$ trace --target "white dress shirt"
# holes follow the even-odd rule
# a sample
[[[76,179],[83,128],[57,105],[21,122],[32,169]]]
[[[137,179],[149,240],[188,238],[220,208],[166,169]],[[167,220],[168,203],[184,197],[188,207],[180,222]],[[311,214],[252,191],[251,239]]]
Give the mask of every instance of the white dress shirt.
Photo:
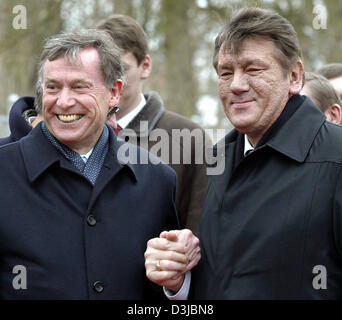
[[[89,152],[83,155],[80,155],[83,161],[86,163],[90,156],[93,151],[94,148],[92,148]]]
[[[146,104],[146,100],[143,94],[141,94],[141,99],[139,103],[134,109],[124,116],[119,120],[117,122],[120,126],[122,129],[126,128],[129,123],[135,118],[140,111],[144,108]]]
[[[246,158],[247,153],[251,152],[255,149],[254,148],[249,141],[247,136],[245,133],[244,138],[244,155]]]

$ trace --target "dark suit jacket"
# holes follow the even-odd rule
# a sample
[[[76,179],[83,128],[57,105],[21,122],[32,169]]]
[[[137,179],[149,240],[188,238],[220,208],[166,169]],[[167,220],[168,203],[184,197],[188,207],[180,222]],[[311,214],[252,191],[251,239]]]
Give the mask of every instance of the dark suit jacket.
[[[0,148],[0,299],[149,299],[157,295],[162,298],[164,293],[155,291],[145,274],[144,253],[148,240],[159,235],[160,231],[177,228],[178,224],[175,208],[176,173],[166,164],[152,165],[123,164],[117,156],[119,148],[124,143],[118,141],[114,133],[110,129],[110,147],[99,176],[94,187],[77,170],[55,147],[50,144],[38,125],[29,135],[19,141]],[[12,283],[15,276],[12,272],[15,265],[24,265],[27,271],[27,290],[15,290]],[[137,149],[138,155],[147,151]]]
[[[165,110],[163,102],[161,98],[157,92],[152,91],[144,95],[146,99],[146,105],[140,112],[128,125],[126,129],[120,132],[120,136],[124,139],[129,137],[129,141],[147,149],[159,157],[176,171],[178,184],[177,187],[176,208],[179,215],[181,227],[191,229],[194,233],[198,233],[203,201],[207,184],[207,179],[205,157],[205,147],[209,148],[213,147],[211,141],[202,128],[188,119],[178,114]],[[173,131],[177,131],[187,130],[192,132],[192,138],[188,140],[174,134]],[[163,139],[157,139],[160,129],[164,132]],[[148,122],[146,127],[141,126],[142,121]],[[163,152],[160,152],[160,146],[163,146]],[[179,160],[177,156],[177,149],[180,155]],[[186,156],[183,157],[183,151]]]
[[[193,277],[194,299],[342,299],[342,127],[328,122],[320,110],[307,98],[298,95],[291,98],[284,111],[280,117],[264,136],[254,151],[244,159],[243,154],[243,135],[235,130],[225,138],[225,157],[226,169],[223,175],[210,177],[201,221],[200,238],[202,249],[202,260]],[[324,289],[324,267],[326,272],[327,289]]]

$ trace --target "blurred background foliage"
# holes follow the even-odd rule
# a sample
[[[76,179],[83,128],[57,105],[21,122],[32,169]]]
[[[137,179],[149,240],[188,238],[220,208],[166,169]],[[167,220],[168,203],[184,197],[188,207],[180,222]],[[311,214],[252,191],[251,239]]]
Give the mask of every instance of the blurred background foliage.
[[[6,115],[14,97],[34,94],[38,60],[44,39],[49,36],[60,32],[94,27],[98,21],[113,13],[119,13],[132,16],[143,26],[149,38],[150,53],[153,60],[153,73],[145,85],[145,91],[152,90],[159,91],[164,100],[167,109],[177,112],[199,123],[206,128],[228,128],[229,124],[224,115],[217,97],[217,77],[211,64],[214,39],[232,9],[248,5],[272,8],[290,20],[298,33],[303,53],[306,71],[313,71],[323,64],[333,62],[342,62],[341,50],[342,44],[342,0],[280,0],[254,1],[232,0],[23,0],[19,1],[0,0],[0,114]],[[19,4],[25,6],[27,13],[27,29],[17,29],[13,27],[13,21],[17,15],[12,9]],[[314,6],[325,9],[327,14],[326,28],[314,28],[314,21],[317,16]]]

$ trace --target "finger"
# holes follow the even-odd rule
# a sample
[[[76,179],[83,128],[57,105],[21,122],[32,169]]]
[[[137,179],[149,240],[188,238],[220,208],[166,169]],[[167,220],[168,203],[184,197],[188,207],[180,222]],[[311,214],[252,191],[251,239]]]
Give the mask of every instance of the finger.
[[[169,261],[182,264],[186,266],[187,266],[189,262],[188,257],[184,254],[179,253],[174,251],[155,251],[153,252],[145,253],[145,260],[152,265],[157,263],[159,261]]]
[[[168,232],[165,235],[165,237],[167,240],[175,242],[178,241],[178,234],[181,232],[177,230],[173,230]]]
[[[185,253],[186,251],[186,249],[183,244],[178,242],[172,241],[170,241],[164,238],[154,238],[150,240],[149,240],[147,244],[147,250],[151,249],[158,250],[162,250],[166,251],[168,250],[175,251],[181,253]]]
[[[167,271],[159,270],[161,271],[153,270],[149,270],[149,272],[146,272],[148,278],[153,281],[160,282],[164,282],[168,281],[174,277],[178,276],[181,274],[177,271]]]
[[[177,271],[182,272],[186,271],[187,267],[187,263],[182,263],[177,261],[169,260],[161,259],[163,260],[159,260],[159,262],[160,270],[165,271]]]
[[[195,257],[199,254],[200,256],[201,249],[200,251],[200,247],[198,247],[196,248],[189,253],[188,254],[189,261],[191,261],[195,259]]]
[[[160,233],[159,237],[162,238],[166,238],[166,233],[167,235],[168,231],[164,231]]]
[[[198,256],[190,262],[187,266],[186,271],[189,271],[197,265],[201,258],[200,254],[199,256]]]

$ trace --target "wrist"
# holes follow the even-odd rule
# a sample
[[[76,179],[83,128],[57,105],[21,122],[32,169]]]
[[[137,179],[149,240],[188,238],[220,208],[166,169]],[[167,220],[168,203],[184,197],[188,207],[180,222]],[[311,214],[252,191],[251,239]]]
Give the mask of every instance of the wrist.
[[[184,274],[178,279],[176,280],[178,280],[176,284],[175,282],[175,285],[171,285],[166,287],[172,294],[176,294],[181,288],[184,282],[185,276],[185,274]]]

